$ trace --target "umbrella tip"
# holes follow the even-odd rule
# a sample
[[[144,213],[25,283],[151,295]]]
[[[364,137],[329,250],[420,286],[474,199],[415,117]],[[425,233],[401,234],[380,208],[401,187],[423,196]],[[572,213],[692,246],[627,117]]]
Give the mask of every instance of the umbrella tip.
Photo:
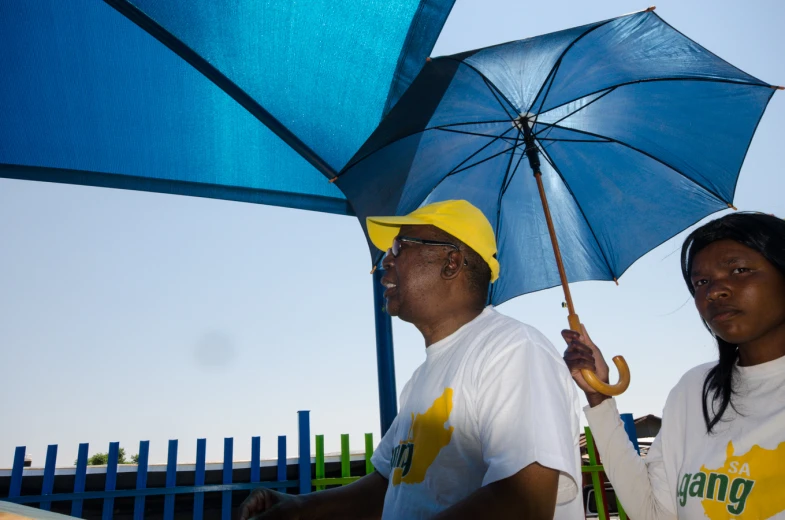
[[[777,90],[785,90],[785,86],[773,86],[771,87]]]
[[[334,176],[336,177],[333,177],[329,179],[329,183],[335,183],[337,181],[338,177],[339,176]]]
[[[655,10],[656,8],[656,6],[652,6],[648,7],[645,11],[646,12],[650,12]]]
[[[426,57],[426,62],[431,62],[432,60],[432,58],[430,57]]]
[[[616,286],[619,286],[619,283],[617,278],[615,276],[613,279],[614,283],[615,281]]]
[[[369,274],[373,274],[377,269],[377,267],[375,264]]]
[[[727,203],[728,207],[728,208],[734,210],[734,211],[738,209],[733,205],[734,204],[728,203],[728,204]]]

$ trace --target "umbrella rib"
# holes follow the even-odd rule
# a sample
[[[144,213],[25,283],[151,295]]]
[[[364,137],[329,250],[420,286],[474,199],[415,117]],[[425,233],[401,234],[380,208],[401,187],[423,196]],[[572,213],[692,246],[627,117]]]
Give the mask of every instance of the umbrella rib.
[[[441,182],[448,177],[466,169],[457,170],[460,168],[474,157],[476,156],[485,149],[498,140],[503,138],[506,133],[510,131],[513,127],[510,128],[484,145],[467,157],[457,165],[449,172],[442,178]],[[472,167],[494,157],[490,157],[482,161],[471,166]]]
[[[581,99],[587,97],[597,94],[606,90],[614,90],[620,87],[643,83],[671,81],[692,81],[701,82],[724,83],[746,86],[771,88],[770,85],[763,83],[756,83],[733,80],[714,78],[702,78],[696,77],[692,78],[678,77],[663,77],[659,78],[648,78],[619,83],[615,85],[607,86],[589,93],[584,94],[548,109],[544,114],[552,111]]]
[[[661,22],[675,32],[696,45],[712,56],[724,63],[748,76],[755,78],[751,75],[735,66],[708,49],[704,47],[693,39],[689,37],[685,34],[671,25],[656,13],[652,11],[652,14],[658,18]],[[767,85],[770,87],[772,85]]]
[[[499,193],[497,200],[497,205],[496,224],[494,234],[497,244],[498,242],[499,232],[501,224],[501,207],[502,199],[508,185],[508,176],[511,180],[510,170],[515,155],[513,151],[510,155],[510,157],[504,177],[502,181],[502,188]],[[493,302],[493,292],[494,288],[492,283],[490,286],[488,297],[488,303]],[[518,140],[519,133],[517,133],[515,137],[515,143],[517,147],[519,139]],[[518,164],[516,164],[516,169],[521,160],[519,159]]]
[[[520,144],[517,144],[509,148],[496,153],[475,163],[469,165],[465,167],[458,169],[454,169],[446,174],[444,178],[460,173],[497,157],[504,154],[515,150],[524,144],[521,140]],[[472,157],[465,159],[462,164],[466,162],[466,161]],[[480,150],[471,156],[475,156]]]
[[[519,167],[522,160],[525,155],[524,153],[521,153],[512,174],[509,179],[505,186],[503,187],[502,196],[505,194],[511,184],[512,181],[514,177],[517,172]],[[514,151],[513,154],[511,155],[514,155]]]
[[[495,86],[482,72],[472,65],[460,59],[449,57],[438,58],[441,59],[452,60],[457,62],[467,67],[472,70],[477,74],[490,86],[492,91],[503,99],[509,104],[510,108],[517,110],[514,105],[504,94],[504,93],[497,89]],[[516,119],[511,117],[510,121]],[[506,109],[505,109],[505,113],[509,114]],[[503,105],[502,108],[504,109]]]
[[[535,143],[546,161],[554,170],[557,170],[555,164],[552,159],[546,152],[546,148],[544,147],[539,143]],[[562,179],[564,182],[566,186],[566,180]]]
[[[380,150],[409,137],[431,130],[446,130],[451,127],[485,124],[504,123],[509,123],[509,120],[489,120],[487,121],[454,123],[421,129],[399,136],[380,147],[367,153],[358,159],[351,161],[345,165],[341,171],[336,174],[336,180],[349,170],[365,160]]]
[[[509,123],[512,121],[507,119],[505,120],[496,120],[474,121],[467,122],[453,123],[435,126],[427,127],[423,129],[417,132],[423,132],[427,130],[437,129],[441,129],[454,127],[476,125],[486,124]],[[416,132],[408,135],[413,135]]]
[[[612,278],[617,279],[620,275],[616,276],[611,265],[593,228],[582,206],[569,185],[562,173],[553,160],[548,154],[545,149],[540,148],[540,152],[559,177],[573,199],[589,229],[596,243],[608,270]]]
[[[551,86],[553,82],[553,78],[560,67],[565,56],[576,43],[595,30],[605,25],[618,18],[616,17],[605,21],[591,27],[574,39],[564,50],[554,64],[545,81],[541,86],[536,96],[533,98],[532,103],[527,112],[531,113],[537,100],[542,93],[544,86],[550,82]],[[543,106],[548,93],[546,92],[540,105],[540,109]],[[547,90],[550,91],[550,85]]]
[[[535,115],[534,120],[534,124],[538,123],[539,119],[540,113],[539,113],[542,108],[549,93],[553,85],[555,78],[555,74],[560,66],[561,62],[559,59],[559,62],[554,70],[554,74],[546,78],[547,88],[544,93],[542,101],[540,105],[539,109]],[[533,105],[531,108],[534,109]],[[543,88],[545,85],[543,83]]]
[[[618,87],[612,87],[603,93],[577,109],[558,120],[553,123],[538,123],[543,125],[547,125],[549,131],[561,122],[577,113],[606,96],[612,92]],[[546,130],[542,130],[539,132],[533,133],[535,137],[541,132]]]
[[[500,138],[506,141],[512,139],[512,138],[494,135],[492,134],[484,134],[476,132],[472,132],[456,130],[448,128],[435,127],[433,130],[439,130],[454,133],[466,135],[470,135],[489,138]]]
[[[596,139],[571,139],[549,138],[544,138],[538,137],[537,140],[539,141],[556,142],[579,143],[599,143],[599,144],[612,142],[606,139],[602,140]]]
[[[653,160],[667,167],[710,194],[723,203],[730,204],[730,201],[725,200],[718,194],[712,190],[704,186],[697,181],[689,177],[682,171],[659,158],[647,152],[620,140],[586,131],[569,128],[558,125],[554,125],[554,127],[582,134],[607,139],[608,142],[621,145],[648,157]]]
[[[509,112],[502,102],[498,95],[497,96],[496,90],[494,86],[488,79],[484,74],[480,74],[481,78],[494,96],[500,106],[510,118],[512,121],[516,118],[511,114]]]
[[[338,175],[335,169],[277,119],[251,96],[209,62],[138,8],[132,5],[126,0],[104,0],[105,2],[167,47],[196,69],[233,99],[286,143],[328,179],[335,179]]]
[[[550,165],[551,165],[562,180],[565,186],[575,201],[594,238],[597,243],[604,260],[609,269],[610,273],[617,279],[624,275],[626,272],[637,260],[633,261],[627,268],[616,275],[611,268],[604,251],[600,245],[600,243],[580,204],[574,195],[570,187],[565,180],[563,175],[555,164],[547,155],[543,150],[543,154]],[[658,244],[648,250],[648,252],[658,247],[679,234],[683,231],[678,231],[663,240]],[[702,215],[688,226],[685,229],[693,226],[709,215]],[[721,208],[709,214],[713,214],[727,208]],[[558,286],[558,283],[549,287],[541,289],[542,290]]]

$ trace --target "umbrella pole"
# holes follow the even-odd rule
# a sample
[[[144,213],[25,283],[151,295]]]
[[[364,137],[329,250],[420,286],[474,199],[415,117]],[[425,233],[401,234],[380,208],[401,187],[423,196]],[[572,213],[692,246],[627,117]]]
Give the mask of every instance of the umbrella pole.
[[[568,321],[571,330],[582,334],[581,321],[575,311],[563,262],[544,187],[540,170],[537,168],[534,173],[546,220],[558,270],[568,310]],[[602,394],[610,396],[620,395],[628,388],[630,380],[629,368],[622,356],[615,356],[613,360],[619,372],[619,382],[615,385],[610,385],[600,380],[592,371],[584,369],[580,373],[591,387]]]
[[[547,199],[542,180],[542,175],[538,168],[534,173],[545,216],[555,258],[565,298],[568,311],[568,320],[571,330],[582,333],[580,320],[575,311],[563,262]]]
[[[525,152],[537,183],[538,189],[546,220],[558,270],[568,310],[568,320],[571,330],[582,334],[582,327],[578,316],[575,311],[563,262],[542,179],[537,147],[530,126],[530,119],[526,116],[522,116],[515,124],[524,133]],[[589,385],[595,390],[605,395],[612,396],[619,395],[628,389],[630,378],[629,368],[622,356],[614,356],[613,361],[619,372],[619,382],[613,386],[602,381],[590,370],[582,369],[581,374]]]

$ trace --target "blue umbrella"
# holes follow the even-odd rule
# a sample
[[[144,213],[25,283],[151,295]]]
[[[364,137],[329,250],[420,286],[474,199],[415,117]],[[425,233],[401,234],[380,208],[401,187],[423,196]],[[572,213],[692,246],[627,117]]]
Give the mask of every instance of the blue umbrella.
[[[516,296],[561,284],[564,288],[571,328],[580,330],[567,283],[585,280],[616,280],[637,258],[707,215],[731,207],[738,175],[748,148],[774,87],[730,65],[668,25],[652,9],[551,34],[430,60],[405,94],[336,179],[363,225],[371,214],[405,214],[429,202],[466,198],[484,212],[496,230],[502,276],[491,288],[490,302],[496,305]],[[368,241],[375,264],[383,254]],[[601,390],[616,395],[626,388],[605,386]]]

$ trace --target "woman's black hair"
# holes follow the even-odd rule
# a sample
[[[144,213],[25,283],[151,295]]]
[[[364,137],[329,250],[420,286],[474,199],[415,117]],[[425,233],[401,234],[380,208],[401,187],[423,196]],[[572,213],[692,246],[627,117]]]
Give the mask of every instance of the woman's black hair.
[[[684,279],[693,297],[696,293],[691,278],[692,265],[696,255],[711,243],[721,240],[733,240],[760,253],[785,276],[785,220],[767,214],[742,212],[729,214],[706,224],[692,232],[684,242],[681,254],[681,266]],[[702,397],[702,409],[708,433],[712,433],[715,425],[719,422],[729,406],[733,407],[732,396],[735,392],[734,385],[734,374],[736,362],[738,358],[738,345],[727,342],[715,335],[719,352],[719,363],[709,371],[703,384]]]

